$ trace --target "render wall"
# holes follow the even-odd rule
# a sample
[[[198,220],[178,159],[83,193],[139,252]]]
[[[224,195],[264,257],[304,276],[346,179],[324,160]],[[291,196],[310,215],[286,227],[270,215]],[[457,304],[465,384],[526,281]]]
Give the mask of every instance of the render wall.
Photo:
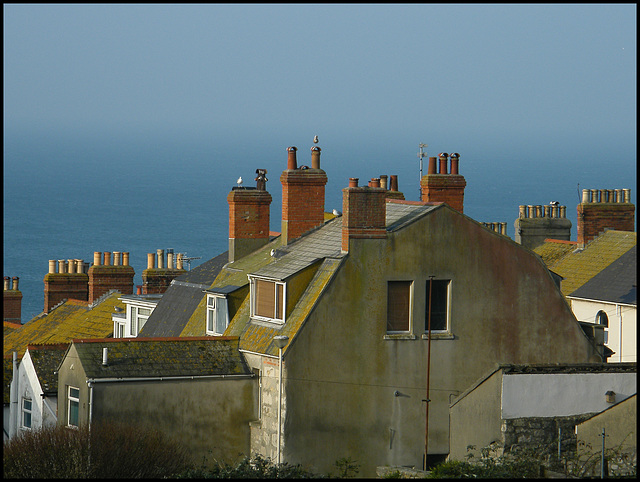
[[[216,461],[237,462],[242,456],[250,454],[250,434],[249,423],[254,417],[254,379],[249,377],[234,379],[211,378],[201,379],[102,383],[94,383],[93,422],[104,420],[124,423],[141,424],[158,429],[176,440],[190,452],[194,463],[212,466]]]
[[[566,363],[587,362],[594,351],[543,263],[528,250],[443,205],[416,222],[388,236],[386,240],[351,240],[348,256],[287,352],[287,419],[285,423],[285,461],[309,464],[319,471],[331,470],[338,458],[350,457],[361,464],[361,476],[375,476],[375,466],[396,464],[421,467],[425,443],[425,408],[428,341],[424,338],[426,291],[429,275],[451,280],[450,334],[432,339],[430,371],[429,454],[449,454],[449,403],[497,363]],[[387,284],[388,280],[413,280],[412,328],[410,336],[386,336]]]
[[[633,306],[576,299],[570,299],[572,309],[577,319],[591,323],[596,323],[596,316],[599,311],[604,311],[607,315],[609,320],[608,335],[608,342],[606,345],[615,353],[606,361],[611,362],[637,362],[637,309]]]

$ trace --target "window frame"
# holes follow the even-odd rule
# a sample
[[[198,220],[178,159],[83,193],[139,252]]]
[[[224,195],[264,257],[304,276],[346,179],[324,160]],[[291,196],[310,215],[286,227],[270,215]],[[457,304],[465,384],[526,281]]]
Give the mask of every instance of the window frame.
[[[609,318],[607,313],[603,310],[599,310],[595,316],[595,324],[598,325],[603,326],[603,336],[604,342],[603,340],[604,345],[608,345],[609,341]]]
[[[206,335],[212,335],[216,336],[223,335],[230,322],[228,309],[228,305],[226,296],[218,295],[207,293],[205,331]],[[218,318],[220,310],[224,310],[224,329],[220,332],[218,329]]]
[[[287,295],[286,282],[279,280],[257,277],[249,277],[250,281],[250,315],[251,319],[273,323],[282,324],[286,323],[286,317]],[[270,317],[263,314],[257,314],[257,307],[258,283],[272,283],[274,286],[274,298],[273,302],[274,316]],[[277,317],[280,313],[280,318]]]
[[[432,322],[431,333],[436,334],[451,333],[450,316],[451,318],[451,303],[452,279],[441,278],[439,279],[433,279],[434,282],[446,282],[446,292],[445,325],[445,329],[433,329],[433,319]],[[430,280],[426,279],[425,296],[425,309],[424,332],[428,337],[429,321],[429,298]]]
[[[413,316],[414,294],[414,286],[415,284],[413,280],[387,280],[387,305],[386,328],[386,335],[406,335],[412,333],[413,325]],[[407,330],[390,330],[390,321],[389,317],[391,308],[389,303],[390,289],[391,285],[399,286],[400,282],[408,285],[408,295],[407,318],[406,322],[407,326]]]
[[[67,427],[72,428],[79,428],[80,411],[79,413],[80,405],[80,389],[69,385],[67,388]],[[77,407],[76,414],[76,424],[71,424],[71,410],[74,403]],[[72,396],[71,390],[77,390],[77,396]]]
[[[32,399],[28,398],[22,398],[21,411],[21,428],[27,430],[31,430],[33,421],[33,403]],[[28,409],[24,406],[27,401],[30,405]],[[28,424],[24,422],[28,415]]]

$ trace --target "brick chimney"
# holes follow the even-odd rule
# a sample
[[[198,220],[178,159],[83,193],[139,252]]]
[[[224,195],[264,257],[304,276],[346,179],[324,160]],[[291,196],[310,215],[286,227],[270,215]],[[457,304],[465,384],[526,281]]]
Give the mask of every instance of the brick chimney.
[[[94,252],[94,263],[89,269],[88,273],[89,279],[88,283],[89,289],[88,301],[91,303],[103,295],[111,290],[116,290],[123,294],[132,294],[134,285],[133,280],[135,274],[133,267],[129,266],[128,262],[129,256],[128,252],[122,253],[122,264],[120,264],[118,259],[118,264],[111,264],[111,252]]]
[[[519,216],[514,223],[515,229],[515,241],[523,246],[532,249],[544,243],[545,239],[552,239],[570,241],[572,222],[566,218],[566,206],[562,206],[555,204],[548,205],[523,205],[519,206]]]
[[[348,187],[343,189],[342,239],[342,252],[349,252],[350,239],[386,239],[386,198],[387,192],[384,188],[368,186],[358,187],[358,178],[350,178]],[[376,185],[375,180],[369,184]]]
[[[463,212],[464,190],[466,186],[466,182],[463,176],[459,174],[459,153],[452,153],[450,157],[451,161],[451,169],[449,173],[447,168],[449,155],[446,153],[439,153],[439,164],[436,163],[436,157],[430,157],[428,166],[427,175],[424,175],[421,180],[421,201],[426,202],[443,202],[461,213]],[[439,165],[439,172],[437,172],[437,165]]]
[[[227,199],[229,206],[229,261],[232,262],[243,257],[268,243],[270,227],[270,205],[273,199],[266,189],[267,169],[256,169],[256,187],[234,187],[228,195]]]
[[[398,176],[396,175],[386,176],[388,175],[380,175],[380,187],[387,190],[385,195],[386,199],[405,200],[404,194],[398,190]]]
[[[308,231],[322,225],[324,221],[325,186],[327,182],[327,175],[320,167],[320,148],[315,146],[311,148],[312,156],[312,167],[304,166],[297,168],[296,147],[287,148],[288,156],[287,169],[282,172],[280,179],[283,187],[282,194],[282,221],[281,238],[284,245],[297,238]]]
[[[55,306],[66,299],[73,299],[87,302],[89,294],[89,277],[85,271],[84,261],[81,259],[49,260],[49,269],[44,278],[44,311],[47,313]]]
[[[143,270],[142,275],[143,283],[140,294],[163,294],[171,284],[172,280],[186,272],[182,267],[182,262],[179,268],[174,268],[174,254],[173,249],[167,249],[165,265],[165,251],[159,248],[156,254],[148,253],[148,264],[147,269]]]
[[[583,247],[596,237],[607,229],[626,231],[634,231],[635,205],[630,202],[630,189],[598,190],[582,189],[582,202],[577,207],[577,241],[579,246]]]
[[[19,324],[21,324],[21,303],[23,295],[19,290],[19,277],[15,277],[11,278],[5,275],[4,279],[3,302],[3,321]],[[11,280],[14,283],[11,285]]]

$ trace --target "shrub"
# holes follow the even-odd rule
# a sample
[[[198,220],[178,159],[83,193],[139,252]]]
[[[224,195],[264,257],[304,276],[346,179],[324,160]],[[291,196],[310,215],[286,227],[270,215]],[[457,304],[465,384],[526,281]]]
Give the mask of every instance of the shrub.
[[[73,429],[61,426],[46,427],[39,430],[24,432],[7,442],[4,447],[3,462],[3,473],[5,478],[151,478],[164,477],[186,469],[189,461],[187,454],[182,448],[158,431],[137,426],[109,423],[93,423],[90,432],[87,426]]]

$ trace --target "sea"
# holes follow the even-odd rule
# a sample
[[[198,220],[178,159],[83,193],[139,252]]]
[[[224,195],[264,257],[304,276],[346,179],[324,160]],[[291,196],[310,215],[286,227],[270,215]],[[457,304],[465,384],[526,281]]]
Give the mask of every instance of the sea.
[[[256,139],[242,134],[218,137],[195,134],[179,136],[127,132],[104,134],[93,132],[67,132],[61,135],[43,131],[4,131],[3,195],[4,213],[3,276],[18,277],[22,300],[22,324],[43,312],[44,282],[50,259],[82,259],[92,263],[94,251],[128,252],[135,274],[134,285],[142,284],[141,273],[147,266],[147,253],[171,249],[188,257],[190,270],[228,249],[228,194],[241,176],[243,185],[255,186],[256,169],[267,169],[267,188],[273,198],[269,223],[272,231],[281,231],[281,173],[287,166],[287,146],[298,146],[298,165],[310,165],[311,135],[290,140],[275,135]],[[576,240],[576,211],[581,189],[631,189],[631,201],[636,202],[636,170],[635,147],[623,155],[613,156],[604,150],[573,149],[552,154],[528,145],[496,152],[491,146],[460,145],[460,172],[466,179],[464,214],[480,222],[507,222],[507,235],[514,240],[514,225],[521,204],[547,204],[556,200],[567,207],[567,218],[573,223],[571,240]],[[428,147],[421,165],[417,146],[426,139],[360,143],[345,137],[334,140],[320,138],[321,166],[328,175],[324,210],[342,209],[342,191],[350,177],[358,177],[360,186],[381,174],[398,175],[399,188],[407,200],[419,200],[419,174],[426,173],[428,156],[436,156],[438,147]]]

